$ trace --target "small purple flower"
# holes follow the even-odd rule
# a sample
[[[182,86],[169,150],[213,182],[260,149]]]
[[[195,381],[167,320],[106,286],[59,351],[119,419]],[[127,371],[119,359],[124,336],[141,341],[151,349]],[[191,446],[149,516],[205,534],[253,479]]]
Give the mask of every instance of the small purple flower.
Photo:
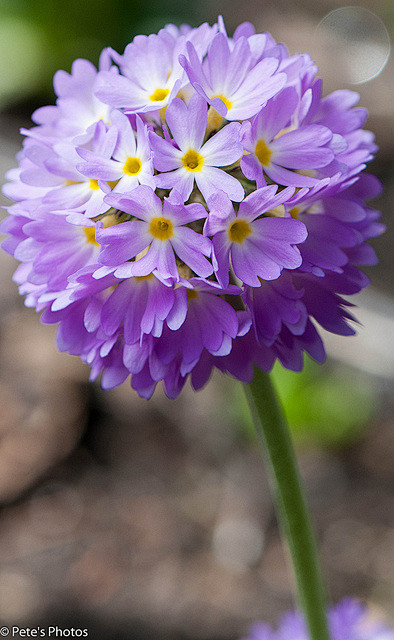
[[[127,113],[147,113],[157,111],[167,106],[175,97],[181,88],[187,83],[187,79],[178,59],[180,54],[184,51],[187,40],[194,41],[201,55],[205,54],[206,48],[211,38],[212,33],[208,25],[201,25],[198,29],[189,31],[186,35],[178,35],[175,39],[172,31],[163,28],[158,34],[152,34],[148,36],[136,36],[132,42],[125,49],[124,56],[120,56],[115,52],[111,50],[111,54],[115,61],[120,67],[122,73],[118,75],[110,72],[101,74],[100,85],[95,94],[104,102],[116,108],[124,108]]]
[[[50,138],[54,140],[67,138],[71,139],[78,135],[82,134],[92,125],[101,120],[108,123],[110,108],[95,96],[99,74],[109,69],[108,59],[104,51],[100,58],[99,67],[99,73],[90,61],[83,59],[78,59],[73,62],[70,74],[61,70],[57,71],[54,77],[54,90],[58,97],[56,106],[47,106],[37,109],[31,117],[38,126],[29,131],[23,130],[27,135],[33,135],[43,140]]]
[[[214,38],[209,48],[206,60],[202,63],[192,43],[187,44],[188,59],[182,54],[180,60],[187,73],[189,79],[195,90],[222,116],[229,120],[242,120],[251,117],[257,113],[265,103],[277,93],[284,86],[287,76],[283,73],[276,73],[280,61],[274,58],[266,58],[256,64],[246,37],[238,37],[231,51],[226,36],[222,33],[218,33]]]
[[[182,197],[184,201],[188,199],[195,183],[206,200],[217,190],[221,189],[227,193],[232,200],[237,201],[243,200],[244,192],[243,187],[236,178],[221,170],[217,167],[228,166],[240,159],[242,152],[242,146],[239,140],[240,123],[231,123],[227,125],[204,143],[204,138],[207,125],[207,108],[205,100],[198,95],[194,95],[187,106],[180,98],[175,98],[166,111],[166,117],[167,123],[177,147],[171,141],[163,139],[155,133],[149,134],[154,154],[154,167],[161,172],[156,178],[157,186],[163,188],[174,188]]]
[[[96,263],[99,250],[99,245],[95,238],[95,233],[102,223],[95,223],[81,214],[76,213],[70,216],[50,214],[42,208],[34,213],[34,218],[17,215],[11,218],[16,224],[20,218],[20,227],[14,226],[14,238],[17,232],[19,241],[8,249],[17,259],[26,264],[29,270],[27,275],[30,283],[34,285],[45,285],[51,292],[61,290],[67,286],[69,275],[90,263]]]
[[[17,178],[16,184],[12,185],[12,191],[6,190],[9,195],[19,186],[19,191],[29,199],[33,196],[41,199],[41,203],[49,210],[62,213],[66,211],[74,210],[83,211],[87,217],[92,218],[105,212],[110,208],[103,200],[106,192],[101,189],[98,181],[82,174],[77,168],[81,159],[72,143],[68,141],[55,143],[52,148],[32,140],[28,140],[23,152],[23,156],[21,160],[21,171]],[[100,121],[92,131],[88,138],[95,153],[112,154],[116,141],[116,131],[107,132],[104,123]]]
[[[163,204],[150,188],[141,185],[128,194],[110,194],[105,198],[108,204],[136,218],[137,219],[100,231],[96,237],[103,247],[99,260],[104,265],[111,267],[117,277],[123,278],[133,276],[147,276],[156,269],[159,275],[165,279],[172,278],[178,282],[179,276],[174,253],[199,276],[206,277],[212,274],[213,268],[205,256],[211,256],[211,241],[192,230],[187,224],[206,217],[206,212],[203,206],[199,204],[182,205],[172,203],[167,199]],[[143,252],[143,256],[133,262],[128,262]],[[100,272],[107,273],[108,269]]]
[[[142,184],[155,188],[155,181],[153,177],[153,168],[147,130],[140,117],[136,116],[136,124],[137,130],[135,134],[131,126],[130,120],[122,112],[115,111],[110,115],[113,126],[106,135],[113,137],[113,128],[117,128],[118,134],[115,147],[111,145],[106,149],[101,149],[100,152],[81,147],[77,148],[78,154],[87,162],[76,165],[79,171],[88,177],[97,180],[104,181],[104,185],[100,183],[105,189],[105,183],[116,183],[113,188],[117,192],[127,192]],[[109,185],[105,191],[110,191]]]
[[[294,124],[293,117],[296,112],[298,104],[298,96],[296,90],[292,87],[287,87],[271,100],[267,104],[253,120],[251,124],[245,123],[243,138],[244,148],[248,153],[242,157],[241,164],[242,171],[248,179],[257,181],[257,188],[265,185],[264,172],[275,182],[285,185],[302,186],[313,186],[318,180],[295,173],[293,169],[312,169],[323,167],[331,162],[334,158],[334,152],[326,146],[332,140],[332,132],[326,127],[319,125],[309,125],[292,129]]]
[[[235,212],[229,198],[223,192],[211,197],[208,204],[210,212],[203,232],[212,238],[214,257],[217,263],[217,276],[223,286],[227,286],[229,279],[229,262],[230,258],[235,275],[244,283],[254,287],[260,287],[260,279],[271,280],[278,278],[283,268],[295,269],[301,265],[302,260],[299,250],[295,245],[305,241],[307,233],[304,225],[297,220],[279,217],[261,217],[266,213],[280,206],[290,198],[294,191],[291,187],[276,194],[277,186],[268,186],[258,190],[251,194],[240,204],[238,213]]]

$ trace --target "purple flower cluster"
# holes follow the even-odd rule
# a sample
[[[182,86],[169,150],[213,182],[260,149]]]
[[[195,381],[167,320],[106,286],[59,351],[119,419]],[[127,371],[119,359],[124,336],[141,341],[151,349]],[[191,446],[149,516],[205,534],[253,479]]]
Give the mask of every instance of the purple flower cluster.
[[[230,38],[220,18],[217,24],[197,27],[168,25],[157,34],[135,37],[121,56],[110,48],[101,53],[98,72],[88,60],[75,60],[70,74],[58,70],[54,79],[57,105],[42,107],[33,114],[34,128],[21,131],[25,136],[18,167],[9,171],[3,192],[13,201],[1,230],[9,234],[2,247],[21,262],[13,276],[28,306],[36,308],[45,323],[58,323],[57,341],[59,349],[78,356],[91,365],[92,379],[102,373],[102,387],[113,388],[131,375],[131,386],[148,399],[161,380],[169,397],[177,396],[189,375],[194,389],[203,387],[215,367],[245,382],[252,379],[254,365],[269,371],[276,359],[292,370],[301,370],[304,350],[321,363],[326,355],[315,324],[342,335],[354,334],[348,302],[340,296],[356,293],[368,284],[368,279],[356,266],[374,264],[377,257],[367,241],[383,232],[378,212],[364,203],[381,192],[378,179],[362,171],[377,149],[372,134],[362,129],[368,113],[357,106],[358,94],[342,89],[322,98],[322,83],[308,54],[291,55],[267,33],[257,34],[249,23],[241,24]]]
[[[365,607],[355,600],[347,598],[338,605],[331,608],[328,614],[329,627],[332,640],[394,640],[394,631],[385,625],[374,620]],[[248,636],[244,640],[308,640],[309,636],[302,615],[297,612],[286,613],[282,619],[277,630],[273,630],[271,626],[265,623],[257,623],[252,626]]]

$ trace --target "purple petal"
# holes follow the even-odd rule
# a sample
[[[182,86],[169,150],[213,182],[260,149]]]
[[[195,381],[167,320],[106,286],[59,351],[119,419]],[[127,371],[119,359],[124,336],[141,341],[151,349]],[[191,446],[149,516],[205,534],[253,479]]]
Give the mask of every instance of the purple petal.
[[[157,187],[166,188],[174,188],[185,202],[188,199],[193,189],[195,174],[186,170],[183,167],[174,171],[157,175],[155,177]]]
[[[181,160],[182,154],[180,150],[175,147],[169,142],[165,140],[153,132],[149,132],[149,137],[153,153],[153,161],[155,168],[159,171],[170,171],[178,168],[182,166],[182,162]]]
[[[243,150],[241,142],[239,140],[240,128],[240,124],[233,122],[224,127],[205,143],[201,149],[201,153],[204,157],[204,164],[211,166],[226,166],[230,165],[241,158]]]
[[[317,125],[311,125],[307,127],[287,133],[271,143],[271,149],[273,154],[272,161],[287,168],[304,169],[311,169],[324,166],[334,159],[334,153],[329,149],[320,147],[330,141],[332,136],[331,131],[324,127]]]
[[[251,241],[246,240],[242,245],[233,242],[231,249],[231,258],[234,272],[244,283],[254,287],[260,286],[259,277],[268,280],[272,280],[278,278],[281,272],[281,268],[275,260],[271,258]]]
[[[197,185],[205,199],[206,200],[219,190],[224,191],[234,202],[240,202],[244,196],[244,190],[240,182],[234,177],[215,167],[204,167],[202,171],[196,174],[195,173]]]
[[[187,107],[183,101],[178,98],[174,99],[166,111],[166,120],[175,141],[180,149],[185,152],[190,149],[199,150],[203,142],[207,121],[207,109],[206,102],[199,94],[194,94]]]
[[[150,222],[152,217],[160,217],[162,213],[162,208],[161,201],[151,188],[145,185],[140,185],[134,189],[130,195],[111,193],[105,197],[105,202],[111,206],[148,222]]]
[[[97,240],[104,246],[99,256],[99,260],[103,265],[112,266],[116,266],[136,256],[148,246],[152,240],[151,236],[147,232],[147,226],[145,222],[135,220],[122,223],[97,232]]]
[[[287,87],[265,105],[257,116],[254,118],[252,126],[252,135],[255,142],[260,139],[264,139],[268,143],[283,129],[291,123],[291,118],[295,113],[298,103],[298,96],[294,87]]]

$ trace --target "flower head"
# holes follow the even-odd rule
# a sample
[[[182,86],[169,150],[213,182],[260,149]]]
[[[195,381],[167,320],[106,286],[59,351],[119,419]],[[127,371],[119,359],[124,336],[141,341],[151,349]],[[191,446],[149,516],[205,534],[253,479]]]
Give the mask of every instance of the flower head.
[[[147,399],[161,381],[169,398],[178,396],[188,378],[195,389],[203,387],[214,368],[246,382],[253,378],[254,365],[268,371],[276,360],[295,372],[301,369],[305,352],[320,363],[326,357],[317,326],[344,336],[354,333],[347,297],[368,285],[368,279],[357,267],[377,262],[369,241],[384,231],[377,211],[365,202],[379,194],[379,182],[363,170],[376,151],[373,135],[362,129],[367,112],[356,106],[359,95],[343,89],[323,98],[317,68],[307,53],[292,56],[267,33],[258,34],[248,22],[239,26],[230,38],[221,18],[212,26],[166,25],[158,34],[136,36],[121,55],[109,48],[102,53],[98,71],[87,60],[74,61],[70,74],[60,70],[55,76],[56,105],[44,107],[33,113],[34,128],[22,131],[25,137],[17,168],[8,171],[3,193],[13,201],[1,228],[8,235],[2,247],[19,261],[14,277],[27,306],[36,308],[45,323],[58,323],[57,347],[78,356],[91,367],[91,380],[100,375],[104,389],[114,387],[131,375],[131,386]]]

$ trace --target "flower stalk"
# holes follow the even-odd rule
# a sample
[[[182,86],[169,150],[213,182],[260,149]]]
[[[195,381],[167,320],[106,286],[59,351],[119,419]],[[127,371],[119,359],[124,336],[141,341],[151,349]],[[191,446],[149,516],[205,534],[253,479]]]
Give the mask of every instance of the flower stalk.
[[[288,542],[296,580],[299,601],[304,613],[311,640],[330,640],[327,622],[325,595],[318,558],[315,539],[303,491],[291,437],[283,412],[268,374],[256,368],[253,381],[245,388],[257,435],[270,469],[270,477],[276,501],[280,525],[284,536]]]

